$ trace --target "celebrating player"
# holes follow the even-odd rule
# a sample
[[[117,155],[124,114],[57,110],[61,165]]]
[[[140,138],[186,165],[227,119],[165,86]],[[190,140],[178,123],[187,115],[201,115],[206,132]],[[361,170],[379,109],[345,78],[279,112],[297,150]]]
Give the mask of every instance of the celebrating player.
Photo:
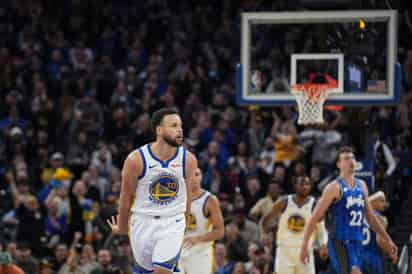
[[[175,109],[160,109],[152,115],[152,128],[156,136],[156,141],[145,145],[130,153],[124,163],[122,174],[122,185],[119,203],[119,221],[110,223],[113,233],[126,234],[130,231],[129,236],[134,257],[136,261],[138,273],[144,273],[163,274],[172,273],[178,261],[185,230],[185,212],[190,214],[190,190],[197,168],[197,159],[182,146],[183,140],[182,121]],[[130,210],[131,212],[130,221],[128,222]]]

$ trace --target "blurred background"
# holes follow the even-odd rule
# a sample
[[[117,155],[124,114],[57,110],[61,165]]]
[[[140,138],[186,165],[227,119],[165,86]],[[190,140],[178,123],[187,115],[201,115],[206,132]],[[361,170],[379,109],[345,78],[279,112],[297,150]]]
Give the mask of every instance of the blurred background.
[[[186,147],[197,155],[203,174],[202,186],[218,196],[225,217],[226,233],[225,239],[214,246],[217,273],[249,273],[263,263],[272,269],[275,256],[274,233],[262,233],[260,218],[268,212],[279,195],[292,192],[294,178],[306,174],[314,183],[313,195],[318,195],[324,186],[334,175],[334,161],[339,145],[354,145],[360,158],[372,152],[375,156],[374,182],[371,191],[384,190],[390,204],[385,214],[389,220],[389,231],[401,250],[408,243],[412,225],[412,188],[411,184],[412,152],[411,124],[412,114],[412,27],[410,3],[406,1],[295,0],[259,1],[185,1],[149,0],[145,1],[49,0],[2,0],[0,7],[0,250],[7,251],[16,264],[27,273],[68,273],[73,270],[84,273],[132,273],[134,261],[128,239],[112,236],[105,220],[116,213],[121,181],[120,169],[127,154],[153,138],[149,128],[150,113],[162,107],[177,107],[183,117]],[[399,57],[403,70],[401,104],[391,107],[366,107],[326,113],[326,126],[314,129],[296,127],[297,108],[287,106],[274,108],[238,107],[235,102],[235,67],[240,59],[240,14],[244,11],[271,11],[317,9],[384,9],[399,8]],[[324,269],[328,262],[318,261],[318,270]],[[379,44],[368,44],[374,50],[379,50]],[[288,46],[279,41],[280,52]]]

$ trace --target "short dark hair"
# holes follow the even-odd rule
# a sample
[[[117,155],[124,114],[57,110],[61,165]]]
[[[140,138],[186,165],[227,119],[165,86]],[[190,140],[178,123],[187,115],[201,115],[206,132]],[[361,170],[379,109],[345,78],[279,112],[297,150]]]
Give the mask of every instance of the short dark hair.
[[[346,153],[354,153],[354,148],[349,146],[342,146],[338,151],[338,153],[336,157],[336,164],[339,161],[340,157],[341,154]]]
[[[163,120],[166,115],[178,114],[178,112],[176,108],[161,108],[153,113],[151,120],[151,128],[154,134],[156,135],[156,128],[161,124]]]

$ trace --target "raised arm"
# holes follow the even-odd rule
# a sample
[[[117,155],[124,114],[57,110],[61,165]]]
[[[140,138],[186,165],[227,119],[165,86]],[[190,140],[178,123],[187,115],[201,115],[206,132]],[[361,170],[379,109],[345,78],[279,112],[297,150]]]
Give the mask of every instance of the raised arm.
[[[129,154],[124,163],[122,171],[122,183],[119,202],[119,222],[118,231],[113,231],[113,232],[124,235],[127,235],[128,231],[128,221],[129,213],[131,206],[132,201],[133,203],[133,198],[136,192],[138,178],[144,171],[142,164],[142,160],[139,151],[134,151]]]
[[[15,179],[14,175],[11,171],[6,174],[6,178],[9,184],[13,199],[13,202],[14,208],[18,208],[22,201],[22,198],[17,188]]]
[[[270,221],[276,218],[276,220],[285,208],[287,203],[287,196],[283,196],[279,198],[278,198],[274,204],[271,211],[262,218],[262,225],[266,233],[270,231]]]
[[[197,160],[195,156],[193,154],[188,151],[186,151],[185,160],[185,171],[186,191],[187,196],[186,211],[186,220],[188,220],[190,214],[191,204],[191,185],[195,179],[196,175],[195,174],[198,167]]]

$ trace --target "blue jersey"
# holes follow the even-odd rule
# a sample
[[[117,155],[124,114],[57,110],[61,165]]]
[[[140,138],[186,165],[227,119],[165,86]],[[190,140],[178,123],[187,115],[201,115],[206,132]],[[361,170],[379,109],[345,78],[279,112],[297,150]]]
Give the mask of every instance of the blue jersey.
[[[363,248],[367,250],[367,251],[371,251],[377,253],[379,253],[379,249],[377,243],[376,232],[370,228],[370,227],[365,218],[363,232],[364,237],[362,242]],[[380,213],[376,211],[374,211],[375,216],[380,216]]]
[[[380,250],[377,244],[376,232],[371,229],[365,219],[363,231],[364,237],[362,243],[362,273],[367,274],[383,274],[384,271],[381,254]],[[377,216],[381,216],[376,210],[374,213]]]
[[[351,240],[362,241],[364,237],[363,236],[364,214],[365,210],[365,195],[361,186],[360,180],[355,178],[355,185],[351,188],[342,178],[338,178],[335,180],[339,183],[340,198],[333,203],[331,208],[332,226],[330,230],[331,232],[331,238],[342,240]]]

